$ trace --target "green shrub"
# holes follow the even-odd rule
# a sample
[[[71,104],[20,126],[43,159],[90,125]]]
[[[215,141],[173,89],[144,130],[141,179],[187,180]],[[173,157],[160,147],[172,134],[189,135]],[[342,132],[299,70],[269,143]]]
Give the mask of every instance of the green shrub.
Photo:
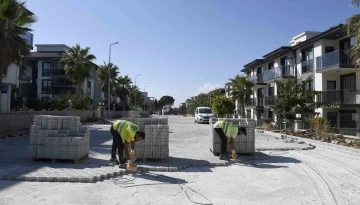
[[[271,122],[270,119],[264,118],[263,117],[262,122],[265,124],[269,124]]]
[[[323,137],[327,135],[331,127],[329,122],[323,117],[315,117],[310,120],[310,127],[315,130],[316,136],[319,137]]]

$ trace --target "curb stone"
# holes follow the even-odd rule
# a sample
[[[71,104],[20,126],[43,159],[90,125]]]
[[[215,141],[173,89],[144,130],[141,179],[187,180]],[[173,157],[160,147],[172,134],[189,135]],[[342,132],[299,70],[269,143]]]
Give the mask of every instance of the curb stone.
[[[91,176],[55,176],[57,177],[51,176],[31,176],[21,175],[17,176],[12,174],[0,176],[0,180],[24,181],[35,182],[61,182],[84,183],[94,183],[115,177],[130,173],[139,173],[152,171],[163,172],[178,172],[185,169],[192,167],[209,167],[207,166],[216,167],[220,167],[229,166],[235,163],[241,162],[241,160],[234,161],[214,162],[195,162],[191,164],[182,165],[173,167],[138,167],[137,170],[129,170],[121,169],[117,171],[113,172],[106,172],[99,174],[95,174]],[[256,158],[251,160],[255,160],[258,158],[254,157]]]

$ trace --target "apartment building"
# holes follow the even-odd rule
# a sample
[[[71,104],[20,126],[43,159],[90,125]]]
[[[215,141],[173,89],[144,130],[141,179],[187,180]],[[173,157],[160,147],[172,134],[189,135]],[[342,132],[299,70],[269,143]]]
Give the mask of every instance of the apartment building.
[[[316,111],[319,115],[327,118],[333,127],[348,135],[355,135],[360,132],[359,114],[360,112],[360,81],[356,79],[356,69],[348,55],[348,50],[354,45],[355,41],[354,36],[347,36],[344,32],[344,25],[340,24],[329,29],[323,32],[306,31],[294,37],[290,42],[290,46],[283,46],[269,53],[264,55],[262,59],[257,59],[245,65],[241,71],[245,73],[249,80],[254,83],[252,99],[246,103],[246,107],[247,117],[257,120],[258,124],[261,124],[261,119],[270,119],[273,123],[277,120],[272,108],[276,98],[279,94],[274,80],[284,81],[290,76],[296,76],[299,83],[312,76],[313,80],[307,85],[307,89],[321,91],[321,94],[317,96],[315,100],[319,102],[339,102],[339,105],[328,108],[317,109]]]
[[[7,74],[3,76],[3,81],[1,87],[1,105],[0,112],[10,112],[12,103],[12,97],[13,99],[16,92],[16,91],[21,85],[30,83],[31,81],[31,71],[26,68],[26,66],[19,66],[15,64],[12,64],[8,67]],[[32,33],[28,33],[22,36],[22,37],[27,43],[31,50],[33,47],[33,35]]]
[[[67,77],[64,69],[65,63],[61,62],[61,59],[69,47],[63,44],[36,44],[37,51],[33,52],[27,57],[26,62],[28,69],[31,70],[31,83],[21,86],[22,93],[21,97],[25,99],[28,98],[37,98],[42,100],[50,98],[57,95],[76,92],[76,85],[70,82]],[[90,71],[90,77],[83,82],[82,90],[89,95],[92,99],[99,100],[103,99],[103,95],[101,89],[98,85],[98,81],[95,69]]]

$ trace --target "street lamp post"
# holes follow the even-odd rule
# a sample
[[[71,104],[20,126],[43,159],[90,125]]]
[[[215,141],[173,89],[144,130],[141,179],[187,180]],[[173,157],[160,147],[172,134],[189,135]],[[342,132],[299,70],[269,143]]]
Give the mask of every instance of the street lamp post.
[[[136,105],[137,107],[136,102],[137,92],[135,90],[135,111],[136,109]],[[135,76],[135,89],[136,87],[136,80],[137,76],[140,76],[142,74],[139,74]]]
[[[110,69],[111,53],[111,46],[119,43],[117,42],[110,44],[109,47],[109,54],[108,69],[108,119],[110,119]]]
[[[145,110],[145,97],[144,99],[144,103],[143,101],[144,105],[143,104],[144,107],[144,112]],[[144,87],[144,96],[145,94],[145,88],[149,86],[147,85],[145,86]]]

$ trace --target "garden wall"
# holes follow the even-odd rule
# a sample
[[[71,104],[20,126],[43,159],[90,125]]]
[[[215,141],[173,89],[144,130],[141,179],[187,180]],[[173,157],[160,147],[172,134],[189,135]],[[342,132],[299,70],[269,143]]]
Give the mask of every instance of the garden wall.
[[[81,121],[89,120],[97,117],[97,111],[92,111],[86,110],[88,111],[30,111],[8,112],[0,113],[0,134],[12,131],[18,131],[22,130],[29,129],[32,124],[35,115],[48,115],[71,116],[79,116],[81,119]],[[129,111],[110,111],[110,118],[116,118],[129,117]],[[147,115],[150,114],[147,112],[143,112]],[[107,111],[105,111],[105,116],[107,116]]]

